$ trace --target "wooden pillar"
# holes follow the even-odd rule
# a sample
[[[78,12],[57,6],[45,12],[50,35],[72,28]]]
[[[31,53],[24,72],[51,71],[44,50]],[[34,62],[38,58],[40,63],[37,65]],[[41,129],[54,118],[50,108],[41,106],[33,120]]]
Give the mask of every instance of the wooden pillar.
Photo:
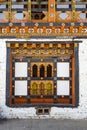
[[[55,22],[55,0],[48,0],[48,22]]]
[[[8,19],[10,23],[12,19],[12,11],[11,13],[12,7],[12,0],[8,0]]]
[[[31,0],[28,0],[28,21],[31,21]]]
[[[75,105],[75,69],[74,66],[75,68],[75,63],[74,56],[72,56],[72,104]]]
[[[76,18],[76,7],[75,9],[76,4],[76,0],[72,0],[72,22],[75,22]]]

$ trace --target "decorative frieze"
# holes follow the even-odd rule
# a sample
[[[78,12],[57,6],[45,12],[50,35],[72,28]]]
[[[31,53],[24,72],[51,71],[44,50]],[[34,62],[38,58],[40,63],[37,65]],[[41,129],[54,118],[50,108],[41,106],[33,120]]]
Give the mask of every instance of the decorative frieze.
[[[58,36],[63,36],[63,35],[67,37],[70,36],[74,37],[79,36],[87,36],[87,27],[85,26],[86,27],[82,26],[69,26],[71,27],[67,26],[61,26],[57,27],[59,26],[49,27],[44,27],[46,28],[40,27],[41,28],[35,27],[27,27],[29,26],[25,27],[17,27],[13,26],[15,27],[11,27],[5,26],[7,27],[0,27],[0,37],[6,36],[6,37],[10,36],[14,36],[16,38],[24,38],[22,37],[28,38],[32,36],[41,36],[39,37],[44,36],[51,36],[49,37],[53,36],[57,37]]]
[[[38,56],[42,57],[43,56],[54,56],[63,55],[70,54],[68,55],[73,55],[73,50],[74,44],[68,44],[68,43],[66,44],[54,43],[55,44],[49,43],[50,44],[46,43],[38,43],[38,44],[34,42],[35,43],[31,43],[27,44],[29,43],[25,44],[27,43],[23,44],[22,43],[20,44],[16,43],[14,44],[10,44],[10,47],[8,42],[7,46],[11,48],[12,52],[12,54],[26,55],[29,56],[27,55],[36,57]]]

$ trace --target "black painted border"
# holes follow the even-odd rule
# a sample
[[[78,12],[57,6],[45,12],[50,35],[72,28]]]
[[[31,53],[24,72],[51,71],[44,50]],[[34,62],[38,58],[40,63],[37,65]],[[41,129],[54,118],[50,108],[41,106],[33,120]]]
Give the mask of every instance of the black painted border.
[[[6,65],[6,105],[9,106],[10,106],[10,51],[11,51],[9,47],[7,47],[7,52]]]
[[[75,105],[76,107],[79,106],[79,44],[77,44],[77,47],[74,47],[74,51],[75,63],[74,67],[75,69]]]
[[[54,22],[43,22],[45,23],[41,22],[38,22],[38,27],[44,27],[42,26],[49,27],[49,26],[52,27],[52,26],[49,25],[52,23],[54,27],[58,26],[56,27],[61,27],[62,25],[62,23]],[[34,27],[36,24],[36,22],[29,22],[24,24],[26,25],[24,26],[23,27],[29,26],[27,27],[32,27],[30,26]],[[12,23],[12,26],[15,27],[15,26],[22,27],[22,24],[21,22],[19,23]],[[5,23],[0,23],[0,26],[4,27],[5,26],[9,26],[9,22]],[[76,27],[81,26],[81,22],[76,22],[75,21],[74,26],[78,26]],[[65,22],[65,24],[64,22],[65,26],[70,27],[68,26],[72,26],[72,22],[70,23]],[[85,22],[84,21],[83,26],[87,26],[87,22]]]
[[[73,40],[73,38],[71,42],[68,38],[68,41],[45,41],[47,40],[43,41],[42,40],[41,38],[39,41],[6,41],[6,43],[15,44],[15,43],[22,44],[20,43],[24,44],[23,43],[29,44],[34,43],[36,44],[41,43],[47,43],[51,44],[49,43],[56,44],[54,43],[61,44],[65,44],[70,43],[68,44],[77,43],[81,43],[83,41],[81,40],[77,41],[79,40]],[[45,38],[46,38],[46,37],[45,36]]]

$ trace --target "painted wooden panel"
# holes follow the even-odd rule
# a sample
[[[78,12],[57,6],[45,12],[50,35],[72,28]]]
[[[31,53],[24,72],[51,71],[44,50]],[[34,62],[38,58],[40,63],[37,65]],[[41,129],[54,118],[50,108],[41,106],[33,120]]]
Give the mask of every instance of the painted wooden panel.
[[[57,82],[57,95],[61,96],[64,95],[64,96],[69,95],[70,91],[69,90],[69,81],[64,81],[60,80],[58,81]]]
[[[27,99],[25,98],[21,98],[23,97],[19,98],[15,98],[14,100],[14,103],[18,104],[16,103],[20,104],[18,103],[22,104],[27,103]]]
[[[23,62],[22,63],[18,62],[16,62],[15,65],[15,77],[27,77],[27,63]]]
[[[58,103],[60,103],[67,104],[65,103],[69,104],[70,103],[70,99],[68,98],[58,98]]]
[[[15,96],[27,96],[27,81],[15,81]]]
[[[69,63],[65,62],[58,62],[57,65],[57,77],[69,77]]]

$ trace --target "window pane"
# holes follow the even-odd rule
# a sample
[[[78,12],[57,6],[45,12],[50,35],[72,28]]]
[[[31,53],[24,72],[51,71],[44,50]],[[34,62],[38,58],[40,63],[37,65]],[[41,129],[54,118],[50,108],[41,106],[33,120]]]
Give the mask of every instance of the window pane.
[[[47,83],[46,86],[46,94],[48,95],[52,95],[52,84],[51,83]]]
[[[27,96],[27,81],[15,81],[15,95],[17,96],[21,96],[19,95],[23,96]]]
[[[69,77],[69,63],[65,62],[61,62],[57,63],[57,77]]]
[[[45,77],[45,69],[43,65],[41,65],[40,68],[40,77]]]
[[[61,80],[57,81],[57,95],[61,95],[59,96],[65,95],[69,95],[70,91],[69,90],[69,81],[59,81]]]
[[[16,13],[15,16],[16,19],[21,20],[24,18],[24,14],[22,13]]]
[[[57,8],[61,9],[59,8],[63,8],[66,9],[64,8],[69,8],[69,5],[57,5]]]
[[[4,13],[0,13],[0,20],[4,18]]]
[[[45,87],[44,83],[40,83],[39,87],[40,93],[41,96],[42,94],[43,96]]]
[[[12,5],[12,8],[15,9],[23,9],[24,7],[25,6],[21,5],[17,4],[19,5]]]
[[[32,70],[33,68],[32,72],[33,70],[33,77],[37,77],[38,75],[38,69],[37,65],[33,65]]]
[[[81,8],[79,9],[83,8],[82,9],[87,7],[85,6],[87,5],[76,5],[76,8]]]
[[[37,95],[38,93],[38,87],[37,83],[34,82],[32,85],[31,90],[32,95]]]
[[[15,77],[27,77],[27,63],[23,62],[22,63],[18,62],[16,62],[15,65]]]
[[[47,77],[52,77],[52,67],[53,66],[49,65],[47,67]]]

